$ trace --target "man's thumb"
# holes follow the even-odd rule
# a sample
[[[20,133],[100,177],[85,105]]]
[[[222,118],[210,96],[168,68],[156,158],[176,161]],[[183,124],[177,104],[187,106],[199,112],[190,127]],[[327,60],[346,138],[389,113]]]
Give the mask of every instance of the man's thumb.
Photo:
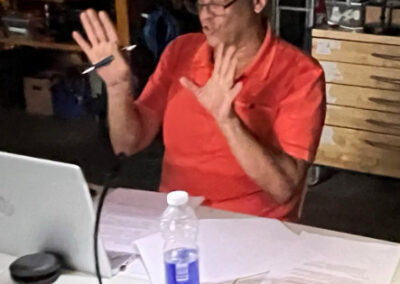
[[[185,77],[181,77],[179,80],[182,85],[183,86],[193,93],[193,94],[197,95],[199,93],[200,87],[187,78]]]
[[[232,100],[233,99],[238,95],[241,90],[243,85],[242,82],[238,82],[238,84],[237,82],[231,91],[232,96]]]

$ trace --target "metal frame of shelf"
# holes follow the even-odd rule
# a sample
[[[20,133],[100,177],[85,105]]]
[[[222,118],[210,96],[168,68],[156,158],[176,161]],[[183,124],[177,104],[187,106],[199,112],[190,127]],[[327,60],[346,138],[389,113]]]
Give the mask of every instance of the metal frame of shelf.
[[[280,27],[281,11],[290,11],[297,12],[306,13],[305,22],[305,27],[308,28],[312,28],[314,25],[315,20],[314,17],[314,13],[316,2],[316,0],[305,0],[305,6],[303,7],[292,6],[282,5],[280,4],[281,0],[272,0],[273,10],[274,11],[273,20],[275,30],[278,35],[280,34]]]

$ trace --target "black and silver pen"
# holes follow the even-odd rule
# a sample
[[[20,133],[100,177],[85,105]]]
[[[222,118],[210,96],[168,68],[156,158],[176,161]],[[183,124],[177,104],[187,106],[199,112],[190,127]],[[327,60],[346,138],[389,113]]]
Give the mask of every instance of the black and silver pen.
[[[108,56],[96,63],[82,72],[82,75],[89,73],[101,67],[105,66],[109,64],[114,60],[114,56],[113,55],[109,55],[111,56]],[[132,51],[138,45],[131,45],[123,48],[121,49],[124,51]]]

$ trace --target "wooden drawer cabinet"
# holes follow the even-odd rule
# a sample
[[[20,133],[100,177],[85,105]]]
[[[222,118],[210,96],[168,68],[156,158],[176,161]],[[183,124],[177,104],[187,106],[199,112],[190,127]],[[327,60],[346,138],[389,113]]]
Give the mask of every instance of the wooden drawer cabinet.
[[[396,177],[400,177],[400,137],[396,136],[380,134],[338,127],[325,126],[323,132],[321,139],[320,146],[317,156],[317,163],[335,167],[354,170],[369,173]]]
[[[327,115],[319,149],[315,163],[363,172],[400,178],[400,37],[380,36],[330,30],[314,29],[313,34],[313,56],[318,59],[325,72],[327,92]]]
[[[313,56],[322,60],[347,63],[352,63],[375,66],[392,68],[400,68],[400,51],[398,46],[375,43],[370,43],[350,41],[315,38],[313,40]]]
[[[326,89],[327,103],[330,104],[364,109],[375,110],[386,112],[400,113],[400,93],[397,91],[377,89],[354,86],[326,83]]]
[[[325,72],[326,81],[329,83],[333,83],[356,86],[392,90],[400,90],[400,69],[387,68],[383,67],[371,66],[355,64],[335,62],[320,60],[320,63]]]
[[[385,134],[400,135],[400,113],[393,113],[369,110],[360,109],[348,107],[339,106],[335,105],[328,105],[327,108],[326,124],[334,126],[350,128],[368,131]]]

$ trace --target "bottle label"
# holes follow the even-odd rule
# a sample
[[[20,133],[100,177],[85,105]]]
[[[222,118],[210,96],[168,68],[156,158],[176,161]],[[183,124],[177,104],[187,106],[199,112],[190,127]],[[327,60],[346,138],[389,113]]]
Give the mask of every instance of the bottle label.
[[[179,282],[185,282],[189,280],[189,263],[176,263],[176,281]]]
[[[166,273],[166,284],[200,284],[199,280],[198,253],[196,249],[178,248],[167,251],[164,253]]]

